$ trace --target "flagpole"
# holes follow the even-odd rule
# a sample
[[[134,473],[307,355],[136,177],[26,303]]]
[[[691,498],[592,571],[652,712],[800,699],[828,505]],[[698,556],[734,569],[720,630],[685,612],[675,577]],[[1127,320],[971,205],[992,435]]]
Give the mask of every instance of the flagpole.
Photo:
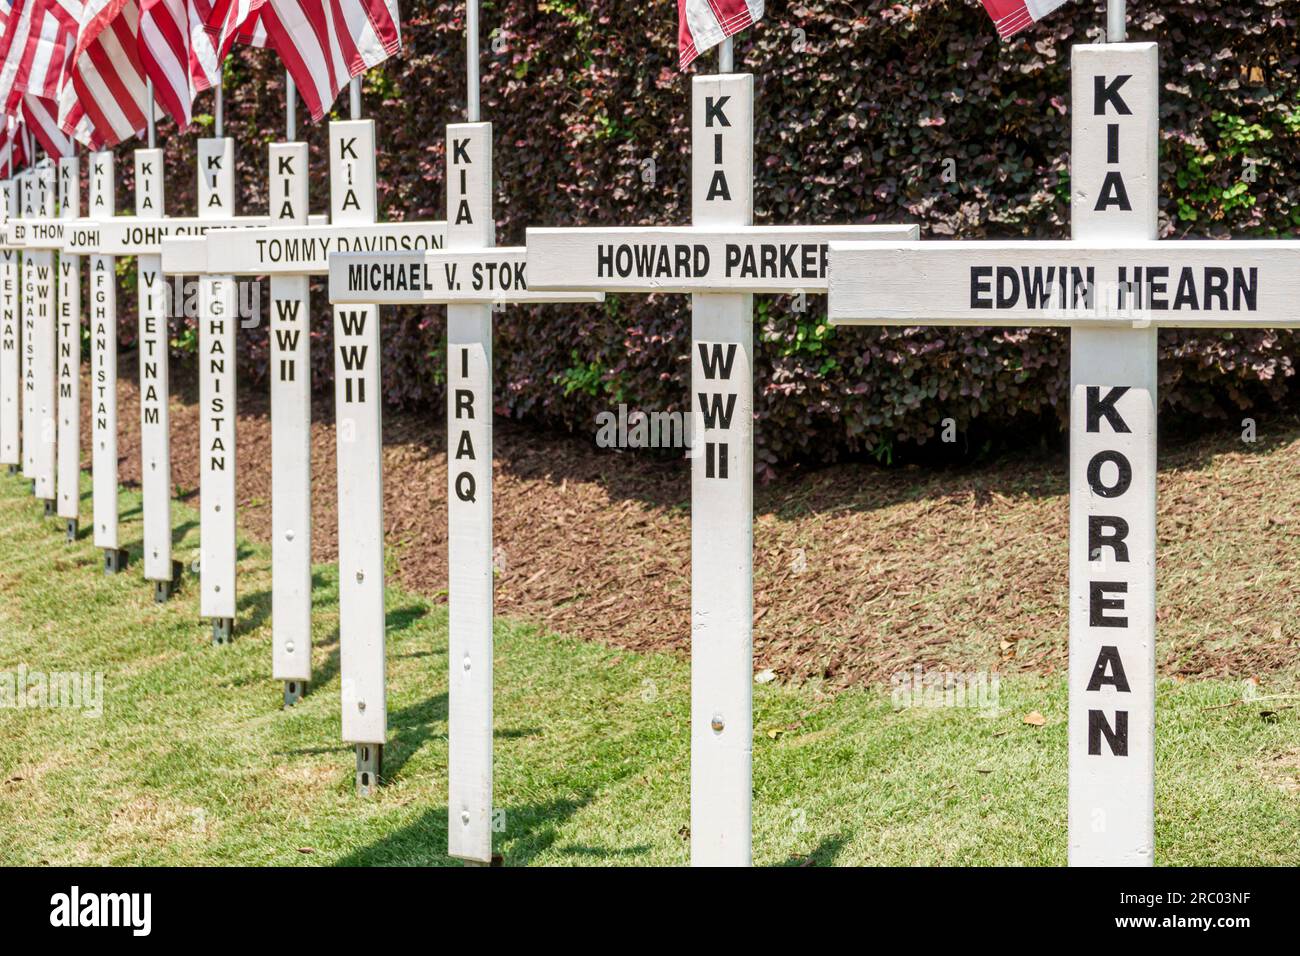
[[[729,37],[723,40],[719,48],[718,67],[719,74],[729,74],[734,72],[734,54],[733,39]]]
[[[216,137],[223,137],[224,127],[223,77],[219,77],[215,89],[214,122],[214,131]]]
[[[285,80],[286,84],[286,142],[294,141],[296,130],[296,87],[293,79],[286,70]]]
[[[361,120],[361,78],[358,76],[352,78],[349,85],[350,107],[350,120]]]
[[[467,122],[475,123],[480,121],[480,89],[479,38],[479,0],[467,0],[467,103],[466,114]]]
[[[146,79],[146,93],[147,145],[150,150],[156,148],[156,131],[154,109],[154,100],[153,81]]]
[[[1126,0],[1108,0],[1107,43],[1121,43],[1126,41]]]

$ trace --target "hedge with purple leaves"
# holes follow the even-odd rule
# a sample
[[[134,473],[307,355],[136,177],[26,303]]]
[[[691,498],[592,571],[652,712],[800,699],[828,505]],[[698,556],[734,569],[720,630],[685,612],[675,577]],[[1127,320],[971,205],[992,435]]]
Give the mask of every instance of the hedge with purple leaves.
[[[1068,237],[1069,47],[1101,39],[1104,3],[1073,3],[1009,43],[1000,42],[977,0],[840,3],[770,5],[767,19],[738,39],[737,65],[756,74],[755,221],[759,223],[919,222],[924,237]],[[498,243],[522,243],[527,225],[677,224],[689,221],[689,78],[676,70],[674,4],[663,0],[650,8],[609,0],[546,0],[485,5],[482,107],[494,126]],[[785,460],[827,461],[868,452],[884,459],[932,440],[946,417],[961,430],[1017,443],[1062,429],[1068,387],[1068,332],[1049,330],[828,328],[823,300],[757,297],[755,312],[755,453],[760,473]],[[1161,236],[1292,236],[1300,225],[1300,5],[1293,0],[1150,0],[1130,6],[1130,40],[1161,43]],[[689,305],[685,296],[613,296],[601,307],[511,308],[495,317],[497,413],[593,435],[595,415],[620,403],[649,410],[683,409],[689,376]],[[462,120],[465,95],[462,5],[408,0],[403,9],[404,54],[365,77],[365,105],[379,128],[380,206],[388,219],[441,218],[444,124]],[[1294,338],[1289,332],[1166,331],[1161,336],[1161,401],[1174,416],[1219,418],[1286,400],[1294,371]],[[241,212],[265,209],[265,143],[283,138],[283,74],[269,52],[244,49],[227,66],[226,124],[240,147]],[[383,321],[383,381],[388,404],[442,414],[444,311],[388,308]],[[178,214],[194,209],[193,137],[165,128],[169,210]],[[315,310],[315,387],[331,388],[329,311],[322,298]],[[267,380],[266,332],[241,332],[241,370],[250,384]],[[305,131],[312,148],[314,206],[328,197],[323,124]],[[122,150],[120,207],[130,209],[129,149]],[[183,320],[176,328],[177,355],[193,361]],[[134,340],[134,318],[124,310],[123,340]]]

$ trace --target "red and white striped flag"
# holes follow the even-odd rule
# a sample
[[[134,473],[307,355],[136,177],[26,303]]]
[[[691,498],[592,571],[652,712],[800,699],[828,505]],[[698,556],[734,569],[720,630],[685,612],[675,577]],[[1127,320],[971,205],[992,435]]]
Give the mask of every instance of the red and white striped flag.
[[[268,39],[261,15],[265,0],[213,0],[207,28],[217,50],[219,60],[224,60],[235,42],[256,47],[267,47]]]
[[[1005,40],[1043,18],[1064,4],[1067,0],[982,0],[984,7],[993,20],[1001,38]]]
[[[222,63],[236,39],[258,46],[261,0],[141,0],[139,51],[141,66],[147,78],[153,81],[156,99],[182,129],[191,123],[193,100],[198,93],[214,87],[220,82]]]
[[[764,0],[678,0],[679,36],[679,68],[684,69],[702,53],[760,20],[764,14]]]
[[[270,46],[278,52],[314,120],[319,120],[330,108],[339,92],[351,79],[395,54],[401,47],[398,0],[265,0],[260,12]]]
[[[46,154],[55,158],[72,156],[75,148],[73,138],[59,128],[57,116],[57,105],[51,100],[25,93],[22,104],[22,113],[25,122]]]
[[[65,84],[59,99],[59,127],[94,148],[100,149],[115,145],[145,129],[146,84],[137,51],[139,12],[138,0],[86,0],[70,72],[70,82]],[[89,124],[82,126],[81,110]]]
[[[207,28],[207,18],[212,12],[209,0],[140,0],[138,50],[141,68],[145,76],[153,81],[156,98],[162,107],[182,129],[190,124],[193,99],[197,93],[210,87],[219,70],[217,52]]]
[[[75,44],[82,8],[82,0],[13,0],[0,42],[0,89],[3,95],[0,105],[11,116],[19,110],[25,94],[55,100],[65,80]]]
[[[5,117],[3,126],[0,130],[0,178],[12,178],[16,170],[25,165],[27,161],[23,128],[20,122],[11,117]]]

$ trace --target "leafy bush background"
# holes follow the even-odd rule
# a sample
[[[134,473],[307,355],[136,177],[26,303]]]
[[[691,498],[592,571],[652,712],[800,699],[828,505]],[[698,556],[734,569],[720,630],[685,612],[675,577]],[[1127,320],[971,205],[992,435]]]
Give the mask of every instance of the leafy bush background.
[[[1101,38],[1104,3],[1073,3],[1007,45],[1000,42],[977,0],[769,3],[768,19],[739,39],[737,61],[756,75],[756,223],[920,222],[923,237],[1068,237],[1069,47]],[[484,3],[483,115],[494,123],[499,244],[522,243],[526,225],[671,224],[689,220],[689,78],[675,69],[675,6],[670,0],[641,5],[605,0],[529,0]],[[782,461],[909,453],[936,436],[942,418],[953,417],[963,433],[1014,443],[1060,433],[1068,398],[1068,333],[1059,331],[828,328],[821,297],[799,314],[788,297],[759,297],[755,317],[756,461],[761,472]],[[1300,4],[1293,0],[1146,0],[1130,6],[1130,40],[1161,43],[1161,236],[1292,236],[1300,225]],[[623,296],[598,307],[513,308],[495,317],[497,413],[593,434],[595,414],[619,402],[647,409],[683,408],[688,384],[689,306],[685,296]],[[441,217],[444,124],[462,120],[465,94],[462,6],[439,0],[405,0],[403,55],[365,77],[365,112],[379,124],[380,203],[387,219]],[[1168,332],[1161,335],[1161,396],[1167,419],[1216,417],[1285,400],[1294,374],[1295,338],[1289,332]],[[283,138],[283,74],[270,53],[244,49],[227,64],[226,131],[238,140],[243,212],[264,210],[265,143]],[[444,316],[436,309],[384,310],[383,380],[390,405],[442,414]],[[194,209],[193,137],[164,126],[170,212]],[[329,309],[321,295],[315,313],[315,386],[331,388]],[[245,381],[267,379],[265,328],[241,334]],[[303,131],[312,145],[314,207],[322,210],[328,196],[323,124]],[[132,208],[129,148],[119,154],[120,209]],[[192,335],[177,327],[177,355],[192,362]],[[122,339],[134,341],[134,316],[125,309]],[[956,182],[942,180],[947,159],[956,161]]]

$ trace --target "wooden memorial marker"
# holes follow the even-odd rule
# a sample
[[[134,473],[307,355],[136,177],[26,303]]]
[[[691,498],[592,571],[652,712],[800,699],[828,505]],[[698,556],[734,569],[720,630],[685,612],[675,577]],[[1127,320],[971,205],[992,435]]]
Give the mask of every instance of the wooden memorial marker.
[[[205,272],[200,275],[198,330],[200,402],[200,616],[212,620],[213,644],[226,644],[232,639],[236,605],[236,328],[239,320],[234,276]],[[202,138],[197,141],[199,172],[198,211],[200,218],[225,218],[234,215],[234,142],[231,137]],[[220,267],[218,256],[207,265]]]
[[[342,737],[357,747],[357,792],[367,796],[378,783],[387,728],[385,673],[385,631],[380,350],[377,306],[336,306],[333,311],[339,529],[340,664],[342,688]],[[417,250],[442,248],[446,233],[444,222],[377,223],[373,120],[332,121],[329,131],[331,199],[330,225],[273,226],[240,234],[238,243],[227,243],[223,268],[234,275],[306,276],[328,273],[327,253],[339,250]],[[206,241],[207,255],[212,262],[219,241],[210,236]],[[299,596],[299,614],[309,614],[308,599]],[[285,340],[281,360],[306,345],[289,350]],[[284,585],[306,587],[300,576]],[[288,441],[306,443],[309,439],[301,433]],[[304,338],[308,331],[305,321],[299,324]],[[305,392],[296,400],[307,402]]]
[[[20,370],[20,453],[22,478],[35,482],[35,445],[39,432],[34,424],[36,406],[32,376],[32,355],[35,347],[34,330],[28,316],[26,256],[22,254],[22,245],[19,238],[23,234],[22,219],[33,217],[33,198],[35,194],[35,169],[29,166],[17,174],[18,204],[17,215],[10,220],[8,225],[9,243],[19,250],[18,275],[19,282]]]
[[[837,239],[903,240],[917,236],[916,226],[753,226],[753,77],[747,74],[696,75],[692,81],[692,226],[603,229],[527,229],[527,265],[534,290],[561,287],[619,292],[676,292],[692,294],[692,556],[691,857],[693,865],[747,865],[751,862],[752,640],[753,601],[752,572],[752,293],[815,293],[825,291],[826,244]]]
[[[65,524],[67,542],[76,542],[80,513],[80,453],[81,345],[82,335],[80,254],[63,252],[59,255],[57,265],[57,450],[56,511]],[[75,155],[58,160],[59,217],[71,221],[80,215],[80,161]],[[61,248],[63,235],[60,229],[59,238]]]
[[[309,276],[276,274],[270,276],[270,359],[272,434],[272,653],[273,679],[284,681],[286,707],[303,697],[312,676],[311,374],[311,322]],[[271,224],[305,226],[308,221],[308,145],[304,142],[286,142],[269,145],[269,212]]]
[[[54,164],[47,158],[35,166],[28,178],[21,217],[10,224],[9,242],[22,247],[22,285],[23,346],[25,358],[23,444],[25,475],[33,479],[34,496],[43,502],[46,517],[55,515],[55,502],[57,417],[55,290],[54,243],[50,235],[55,199]]]
[[[138,346],[141,434],[143,541],[144,579],[154,582],[155,601],[167,601],[181,580],[181,566],[172,557],[170,431],[169,422],[169,325],[168,304],[161,267],[161,249],[143,244],[151,237],[146,231],[133,234],[143,243],[136,252],[138,295]],[[165,215],[164,175],[164,152],[160,148],[135,149],[135,210],[137,219],[159,219]],[[106,223],[101,228],[105,235],[120,224]]]
[[[8,473],[16,473],[22,464],[21,443],[21,336],[19,250],[9,242],[9,230],[18,214],[19,180],[14,176],[0,184],[3,189],[4,237],[0,247],[0,465],[7,466]]]
[[[1155,241],[1158,188],[1158,55],[1155,43],[1112,43],[1072,47],[1071,242],[913,242],[882,247],[832,243],[830,255],[830,321],[876,325],[1067,326],[1071,328],[1069,779],[1069,860],[1072,865],[1152,865],[1154,856],[1155,570],[1156,526],[1156,329],[1160,327],[1236,328],[1300,326],[1300,241]]]
[[[493,697],[492,310],[507,303],[599,302],[604,294],[529,291],[523,247],[495,248],[491,123],[476,122],[446,126],[447,251],[418,253],[338,253],[330,255],[330,298],[336,304],[447,304],[448,561],[449,651],[449,852],[452,857],[480,863],[492,862]]]
[[[126,567],[127,551],[120,547],[118,501],[118,407],[117,294],[115,256],[98,252],[101,226],[115,217],[115,159],[111,149],[90,154],[88,216],[66,223],[64,235],[65,255],[83,254],[88,260],[88,313],[90,333],[90,384],[92,491],[92,516],[94,545],[103,550],[105,575],[118,573]]]

